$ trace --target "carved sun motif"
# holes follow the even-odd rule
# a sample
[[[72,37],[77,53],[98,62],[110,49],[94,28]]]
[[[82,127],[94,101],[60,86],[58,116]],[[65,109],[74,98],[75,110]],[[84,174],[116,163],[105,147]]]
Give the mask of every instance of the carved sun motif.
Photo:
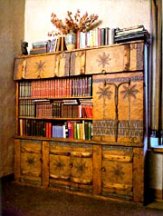
[[[119,164],[118,164],[112,169],[112,173],[114,177],[115,175],[117,179],[118,178],[122,179],[125,173],[122,171],[122,166]]]
[[[36,62],[37,71],[41,72],[45,70],[45,63],[47,62],[43,61],[40,60],[39,62]]]
[[[109,64],[110,59],[111,61],[110,54],[105,54],[107,53],[103,52],[104,53],[98,56],[99,58],[96,60],[99,62],[99,66],[102,65],[103,69],[106,65],[110,65]]]
[[[78,173],[80,173],[81,176],[86,170],[86,168],[87,168],[85,163],[83,162],[79,162],[81,163],[76,163],[74,167],[75,167]]]
[[[129,86],[131,85],[127,86],[123,85],[124,90],[121,91],[121,95],[122,93],[123,95],[124,100],[126,97],[134,97],[136,100],[136,94],[139,92],[136,88],[136,84],[132,86]]]
[[[59,171],[64,169],[65,165],[61,159],[59,158],[55,160],[54,165],[57,170],[59,170]]]
[[[35,158],[33,157],[28,157],[26,161],[28,164],[29,165],[31,166],[34,165],[35,161]]]
[[[104,98],[110,99],[111,97],[112,91],[110,91],[110,86],[106,87],[105,85],[103,88],[99,87],[99,91],[96,93],[99,94],[99,98],[98,96],[99,99]]]

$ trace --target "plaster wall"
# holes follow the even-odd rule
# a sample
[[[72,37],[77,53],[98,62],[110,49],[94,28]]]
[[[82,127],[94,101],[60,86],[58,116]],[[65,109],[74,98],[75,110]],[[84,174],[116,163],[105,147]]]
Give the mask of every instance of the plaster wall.
[[[13,137],[15,134],[15,83],[13,80],[13,69],[14,57],[20,53],[20,43],[24,36],[24,12],[25,0],[0,0],[0,43],[1,47],[0,52],[0,108],[0,177],[8,175],[13,173],[13,164],[14,146],[14,142]]]
[[[52,12],[56,13],[59,18],[63,19],[66,15],[68,10],[75,13],[77,9],[80,9],[82,15],[84,13],[87,11],[89,15],[93,13],[98,15],[100,20],[102,20],[101,27],[107,27],[114,28],[118,27],[122,28],[127,27],[143,24],[148,31],[150,31],[150,0],[89,0],[31,0],[26,0],[25,21],[25,40],[29,42],[29,50],[32,42],[43,40],[47,40],[47,35],[49,31],[55,30],[55,28],[50,21],[50,17]]]

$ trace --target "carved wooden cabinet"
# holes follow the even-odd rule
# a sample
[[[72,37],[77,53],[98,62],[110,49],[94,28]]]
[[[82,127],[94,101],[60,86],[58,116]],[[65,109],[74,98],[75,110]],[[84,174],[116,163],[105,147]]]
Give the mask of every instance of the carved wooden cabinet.
[[[23,183],[47,187],[54,189],[58,188],[67,191],[83,194],[88,194],[99,198],[103,197],[140,202],[144,202],[144,125],[145,123],[144,112],[145,95],[144,90],[144,41],[136,41],[122,44],[118,44],[95,48],[53,53],[40,55],[26,56],[19,56],[15,61],[14,78],[16,82],[16,120],[17,130],[15,140],[15,177],[16,181]],[[60,125],[62,128],[62,136],[58,137]]]
[[[57,143],[53,142],[54,143],[50,143],[50,186],[55,187],[64,187],[69,189],[70,190],[80,191],[81,190],[92,191],[92,177],[93,173],[92,169],[93,165],[92,156],[92,149],[90,145],[86,145],[78,143],[78,144],[69,143],[65,143],[61,142]]]
[[[15,152],[16,158],[15,162],[17,172],[15,174],[21,183],[30,183],[36,185],[34,184],[41,186],[42,176],[42,149],[41,142],[36,140],[35,141],[27,140],[19,140],[21,141],[16,140],[16,145]]]

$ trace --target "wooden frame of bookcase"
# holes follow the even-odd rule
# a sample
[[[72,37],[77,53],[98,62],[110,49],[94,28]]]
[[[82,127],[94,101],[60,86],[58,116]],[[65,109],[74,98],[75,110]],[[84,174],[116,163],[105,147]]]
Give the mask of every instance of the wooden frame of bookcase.
[[[73,142],[76,146],[79,142],[85,145],[89,145],[92,149],[92,162],[93,166],[92,177],[92,191],[91,196],[102,198],[113,199],[114,197],[114,190],[120,191],[120,196],[115,199],[125,200],[127,199],[136,202],[144,203],[144,148],[142,138],[136,143],[134,139],[129,143],[125,140],[115,141],[108,141],[106,136],[106,140],[101,136],[95,136],[93,140],[77,140],[53,138],[29,137],[20,137],[18,132],[19,130],[19,110],[18,106],[19,102],[19,83],[22,79],[27,81],[30,77],[24,78],[26,63],[25,57],[23,57],[22,63],[20,57],[20,66],[19,61],[15,70],[19,72],[15,75],[16,83],[16,126],[15,149],[15,181],[21,183],[21,177],[23,179],[21,159],[22,155],[21,148],[21,142],[26,141],[34,142],[39,140],[41,150],[40,157],[41,175],[39,178],[40,182],[40,186],[47,188],[53,188],[49,185],[50,179],[50,158],[50,148],[49,146],[51,142],[57,142],[60,144],[64,142],[71,145]],[[125,44],[124,50],[122,45],[117,44],[110,47],[112,53],[114,48],[120,46],[121,51],[123,51],[124,57],[117,66],[114,62],[113,64],[116,76],[120,72],[120,74],[133,71],[139,73],[138,78],[142,79],[143,75],[138,72],[142,72],[143,68],[142,56],[135,57],[138,53],[140,48],[142,54],[142,46],[136,48],[136,53],[134,50],[136,45],[132,42],[131,45],[132,49],[130,51],[130,43]],[[129,168],[129,173],[133,172],[130,178],[130,182],[122,184],[113,181],[112,184],[106,187],[106,195],[103,187],[105,179],[105,171],[107,174],[106,167],[103,166],[108,163],[113,168],[118,166],[121,162],[125,164],[130,163]],[[110,65],[106,63],[106,68],[101,71],[98,71],[97,64],[103,64],[103,59],[106,55],[100,53],[100,48],[77,50],[77,53],[81,51],[83,60],[83,54],[85,58],[85,52],[89,50],[88,55],[89,59],[92,54],[97,52],[96,58],[97,56],[102,63],[97,62],[91,66],[92,62],[85,59],[87,65],[83,65],[83,61],[80,69],[78,61],[76,65],[78,73],[81,71],[83,77],[83,67],[87,74],[93,76],[89,71],[90,68],[93,72],[95,69],[95,74],[100,77],[97,83],[104,78],[100,78],[106,75],[107,70],[110,70]],[[132,188],[126,198],[124,192],[126,190],[130,190],[130,183],[132,182]],[[49,78],[45,73],[43,78],[55,79],[55,76],[51,73]],[[83,191],[76,191],[75,194],[84,194],[90,196],[90,195]],[[126,148],[129,148],[132,153],[132,156],[128,155],[128,151],[126,154]],[[108,148],[106,155],[110,151],[109,155],[104,156],[104,148]],[[128,176],[128,168],[126,168],[124,175]],[[54,54],[47,54],[51,60]],[[97,100],[99,91],[96,91],[96,98]],[[39,61],[39,56],[43,58],[43,54],[36,57]],[[105,51],[108,47],[100,47]],[[134,63],[133,59],[140,57]],[[36,77],[31,79],[39,79],[42,77]],[[95,120],[102,120],[96,116]],[[115,51],[114,57],[119,52]],[[74,57],[76,51],[72,51]],[[96,89],[100,89],[100,86],[96,86]],[[108,61],[110,62],[109,53],[108,55]],[[32,55],[26,58],[30,58],[31,62]],[[71,182],[65,184],[71,185]],[[135,42],[138,44],[143,42]],[[105,86],[109,83],[105,82]],[[27,178],[31,178],[27,174]],[[112,153],[112,148],[115,149]],[[80,74],[75,74],[79,76]],[[105,159],[109,161],[104,161]],[[121,172],[122,176],[123,172]]]

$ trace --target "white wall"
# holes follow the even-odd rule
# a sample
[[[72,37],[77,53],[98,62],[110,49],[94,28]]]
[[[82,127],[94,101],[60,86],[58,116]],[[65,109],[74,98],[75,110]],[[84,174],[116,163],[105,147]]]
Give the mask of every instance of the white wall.
[[[29,48],[32,42],[43,40],[47,39],[47,33],[55,29],[53,25],[50,20],[50,17],[52,12],[56,13],[59,18],[63,19],[66,15],[68,10],[74,13],[78,9],[80,9],[82,15],[84,13],[87,11],[89,15],[90,14],[94,13],[98,15],[100,20],[102,20],[101,27],[109,27],[113,28],[120,27],[120,28],[134,26],[139,24],[143,24],[146,29],[150,31],[150,0],[26,0],[25,15],[25,40],[29,42]]]

